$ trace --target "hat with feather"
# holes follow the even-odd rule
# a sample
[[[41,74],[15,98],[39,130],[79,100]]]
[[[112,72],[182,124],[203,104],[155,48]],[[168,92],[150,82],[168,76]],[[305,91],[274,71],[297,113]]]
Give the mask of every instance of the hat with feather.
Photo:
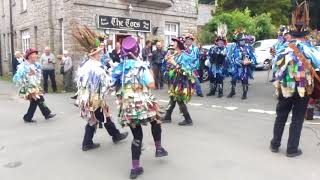
[[[92,56],[96,54],[101,52],[103,49],[104,48],[100,47],[101,43],[104,43],[100,41],[101,37],[100,37],[95,33],[87,26],[86,25],[82,26],[81,26],[77,24],[73,24],[72,30],[72,34],[73,36],[78,42],[82,48],[83,50],[87,52],[89,56]]]
[[[292,13],[291,23],[289,31],[290,35],[294,36],[295,37],[303,37],[309,34],[309,25],[310,21],[309,10],[309,5],[306,0],[304,0],[302,3],[298,4],[298,1],[296,7]]]
[[[226,35],[227,37],[227,25],[225,24],[219,24],[217,28],[217,29],[216,33],[217,37],[215,40],[215,42],[222,41],[226,44],[227,42]]]
[[[246,36],[245,33],[242,28],[238,28],[237,31],[236,29],[233,35],[233,40],[234,42],[238,42],[245,39]]]

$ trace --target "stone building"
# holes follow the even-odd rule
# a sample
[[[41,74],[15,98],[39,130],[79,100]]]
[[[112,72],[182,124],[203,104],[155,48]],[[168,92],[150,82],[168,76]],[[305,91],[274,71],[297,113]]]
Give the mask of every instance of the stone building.
[[[129,35],[138,36],[142,37],[142,42],[148,39],[152,40],[159,39],[167,45],[172,37],[179,36],[189,32],[196,32],[197,10],[197,0],[89,0],[12,0],[13,38],[14,50],[24,51],[30,47],[37,47],[41,53],[45,46],[49,46],[55,54],[61,54],[64,49],[69,50],[74,58],[76,64],[83,55],[72,36],[71,29],[71,22],[76,22],[83,25],[87,25],[98,33],[108,35],[108,49],[110,50],[114,48],[116,42]],[[1,0],[0,9],[0,19],[1,61],[2,72],[5,74],[11,72],[11,68],[10,33],[10,23],[9,0]]]

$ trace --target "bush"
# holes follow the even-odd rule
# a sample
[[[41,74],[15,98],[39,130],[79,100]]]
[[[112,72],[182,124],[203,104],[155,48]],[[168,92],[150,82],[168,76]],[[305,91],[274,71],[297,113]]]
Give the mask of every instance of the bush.
[[[199,42],[205,45],[206,44],[210,44],[212,43],[212,39],[214,36],[214,34],[213,33],[206,30],[201,30],[203,31],[198,32],[196,35],[197,42]]]
[[[205,26],[204,31],[207,31],[213,33],[216,31],[218,24],[223,23],[227,24],[228,28],[228,39],[231,40],[233,35],[233,33],[236,29],[241,28],[248,34],[253,35],[255,36],[257,40],[269,38],[274,38],[275,34],[276,34],[274,25],[272,25],[272,21],[270,15],[271,14],[263,14],[256,16],[251,16],[251,13],[249,9],[245,9],[244,11],[236,10],[229,12],[223,12],[213,17],[213,19]]]

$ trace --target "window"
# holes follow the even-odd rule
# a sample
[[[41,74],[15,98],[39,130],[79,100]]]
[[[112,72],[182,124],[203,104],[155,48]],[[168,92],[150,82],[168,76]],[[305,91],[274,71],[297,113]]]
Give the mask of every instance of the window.
[[[22,12],[26,11],[27,9],[27,0],[21,0],[22,2]]]
[[[171,41],[171,39],[179,36],[179,24],[177,23],[166,22],[165,25],[165,32],[164,30],[165,38],[165,44],[166,46],[170,45]]]
[[[30,49],[30,35],[28,30],[25,30],[21,32],[22,42],[22,51],[25,52],[29,47]]]

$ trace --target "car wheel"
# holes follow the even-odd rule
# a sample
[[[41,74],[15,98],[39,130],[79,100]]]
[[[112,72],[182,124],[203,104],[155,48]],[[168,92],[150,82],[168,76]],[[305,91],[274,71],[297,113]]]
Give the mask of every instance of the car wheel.
[[[264,61],[264,65],[263,69],[266,70],[270,69],[271,67],[271,61],[268,59]]]
[[[209,76],[208,69],[207,68],[203,68],[203,73],[202,80],[205,81],[209,80]]]

